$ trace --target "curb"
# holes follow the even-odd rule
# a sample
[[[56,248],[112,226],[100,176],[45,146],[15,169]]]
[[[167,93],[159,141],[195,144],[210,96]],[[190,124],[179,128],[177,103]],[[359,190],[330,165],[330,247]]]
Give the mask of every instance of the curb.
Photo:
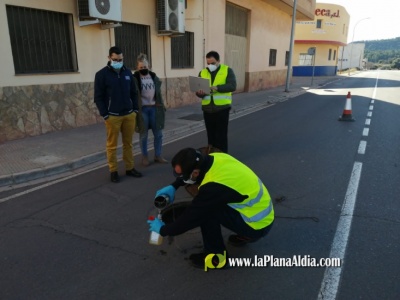
[[[23,172],[0,176],[0,187],[10,186],[20,184],[39,179],[73,171],[86,166],[103,161],[106,165],[106,151],[104,150],[75,159],[69,162],[57,164],[52,166],[34,169]],[[246,107],[232,108],[230,116],[230,120],[236,119],[279,102],[287,101],[290,98],[296,97],[307,92],[307,90],[301,90],[292,92],[282,96],[270,95],[268,100]],[[164,142],[173,140],[179,137],[185,137],[205,130],[204,121],[199,121],[189,126],[184,126],[180,128],[171,129],[163,132]],[[140,153],[139,145],[139,141],[134,141],[133,146],[133,150],[135,155]],[[120,155],[123,147],[120,145],[117,150],[118,155]],[[153,137],[149,137],[149,145],[151,145]]]

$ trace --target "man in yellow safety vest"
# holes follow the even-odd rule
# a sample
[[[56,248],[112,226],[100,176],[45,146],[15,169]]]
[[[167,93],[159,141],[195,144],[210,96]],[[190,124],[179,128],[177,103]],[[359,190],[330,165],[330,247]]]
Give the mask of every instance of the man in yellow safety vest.
[[[220,63],[220,57],[217,51],[210,51],[206,56],[207,67],[202,70],[199,74],[199,77],[208,79],[210,83],[210,91],[204,91],[200,90],[196,92],[196,95],[202,99],[202,107],[204,119],[209,145],[217,148],[226,153],[228,152],[228,132],[229,114],[232,103],[232,94],[236,89],[236,78],[232,69],[226,65]]]
[[[205,155],[192,148],[185,148],[178,152],[171,161],[174,173],[177,178],[175,182],[157,191],[156,196],[167,195],[172,203],[177,189],[186,184],[199,184],[199,191],[190,204],[176,220],[166,224],[160,220],[148,221],[151,231],[157,232],[163,236],[175,236],[200,226],[203,240],[204,252],[193,254],[189,257],[191,262],[195,267],[204,268],[206,255],[212,254],[225,255],[226,250],[221,231],[221,225],[237,234],[229,236],[228,242],[234,246],[240,246],[257,241],[268,233],[274,221],[274,211],[272,201],[268,191],[258,176],[248,167],[233,157],[225,153],[213,153]]]

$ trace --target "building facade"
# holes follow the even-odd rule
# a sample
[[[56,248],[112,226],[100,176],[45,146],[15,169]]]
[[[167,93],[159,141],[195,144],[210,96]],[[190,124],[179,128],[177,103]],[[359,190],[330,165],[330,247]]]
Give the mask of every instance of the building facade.
[[[331,76],[336,74],[337,70],[337,65],[339,54],[339,47],[346,45],[347,40],[350,17],[345,8],[341,6],[327,3],[317,3],[314,13],[314,19],[310,21],[296,21],[294,48],[292,60],[293,60],[293,76]]]
[[[366,68],[366,61],[364,58],[365,43],[354,42],[339,48],[338,63],[337,68],[338,66],[338,71],[348,70],[350,68],[356,68],[360,70]]]
[[[196,76],[205,65],[205,54],[212,49],[221,54],[221,61],[234,69],[238,83],[238,92],[268,89],[285,83],[290,36],[293,1],[289,0],[188,0],[160,0],[150,1],[126,0],[0,0],[0,33],[2,40],[0,46],[2,67],[0,85],[0,142],[103,122],[93,102],[93,82],[95,73],[107,64],[108,49],[116,44],[124,51],[124,63],[134,71],[137,54],[144,53],[148,55],[152,69],[163,81],[162,90],[167,107],[174,107],[199,101],[188,89],[188,75]],[[313,20],[315,0],[298,0],[296,20]]]

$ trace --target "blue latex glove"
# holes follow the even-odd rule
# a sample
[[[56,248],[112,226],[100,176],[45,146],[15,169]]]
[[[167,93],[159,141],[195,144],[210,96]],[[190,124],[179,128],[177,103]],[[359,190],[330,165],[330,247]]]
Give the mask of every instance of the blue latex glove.
[[[157,218],[153,219],[155,220],[147,220],[147,222],[150,226],[149,231],[153,231],[157,233],[161,233],[160,232],[161,227],[165,225],[165,223],[159,219]]]
[[[157,191],[155,197],[157,197],[161,195],[166,195],[170,198],[169,203],[172,204],[174,200],[175,196],[175,192],[176,192],[175,188],[171,185],[164,187]]]

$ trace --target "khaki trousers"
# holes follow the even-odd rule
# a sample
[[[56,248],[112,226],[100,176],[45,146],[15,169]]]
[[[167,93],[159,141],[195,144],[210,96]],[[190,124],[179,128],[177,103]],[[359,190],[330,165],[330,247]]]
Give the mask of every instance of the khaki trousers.
[[[125,170],[130,170],[134,168],[133,147],[132,142],[136,124],[136,112],[127,115],[121,116],[114,116],[110,115],[108,119],[105,122],[107,133],[107,140],[106,147],[107,157],[110,173],[118,170],[117,154],[117,150],[119,134],[121,131],[122,139],[123,159],[125,166]]]

